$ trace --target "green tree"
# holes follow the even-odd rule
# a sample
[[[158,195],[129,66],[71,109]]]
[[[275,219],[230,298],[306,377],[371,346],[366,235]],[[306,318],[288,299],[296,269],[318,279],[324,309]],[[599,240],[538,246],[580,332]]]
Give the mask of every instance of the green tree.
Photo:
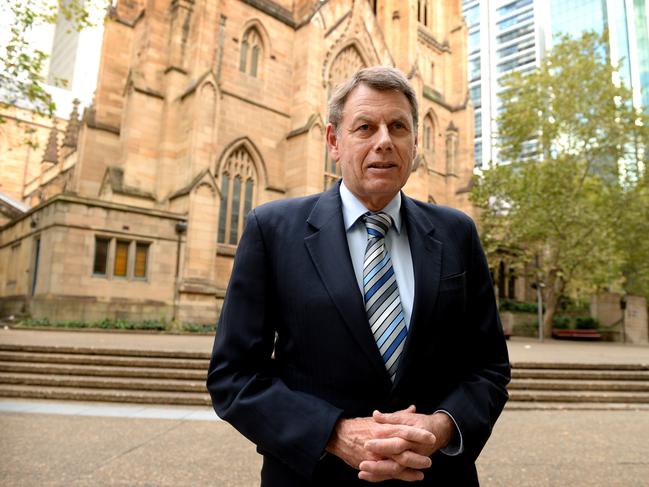
[[[644,176],[635,184],[625,189],[621,196],[621,204],[625,209],[625,213],[619,224],[619,229],[617,233],[617,245],[624,257],[622,272],[625,281],[624,290],[630,294],[643,295],[649,303],[649,173],[645,172]]]
[[[0,106],[26,102],[39,114],[52,117],[56,108],[51,96],[44,88],[44,66],[48,55],[30,44],[29,33],[39,25],[56,23],[58,15],[62,15],[70,22],[74,29],[79,30],[95,25],[102,9],[110,3],[106,0],[0,0],[0,15],[12,20],[9,31],[4,33],[3,44],[0,49]]]
[[[498,143],[503,164],[489,168],[477,180],[471,197],[481,211],[481,226],[487,252],[493,254],[499,249],[516,249],[509,258],[531,270],[530,278],[545,285],[543,292],[545,304],[544,333],[549,336],[557,304],[562,295],[582,296],[601,288],[623,285],[622,273],[626,257],[617,233],[628,217],[626,210],[642,169],[643,147],[647,147],[647,117],[632,107],[631,91],[615,81],[619,77],[607,58],[605,37],[587,33],[578,39],[563,38],[535,71],[526,74],[514,73],[505,78],[501,95],[502,110],[498,118]],[[626,228],[634,226],[629,221]]]

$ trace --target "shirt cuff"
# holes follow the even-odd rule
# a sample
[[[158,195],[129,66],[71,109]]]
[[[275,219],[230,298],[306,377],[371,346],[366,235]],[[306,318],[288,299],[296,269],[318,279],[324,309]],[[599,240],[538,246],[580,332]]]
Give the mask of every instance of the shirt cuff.
[[[444,454],[448,456],[455,456],[459,455],[463,452],[464,448],[462,434],[458,426],[456,421],[449,411],[441,409],[434,412],[436,413],[439,412],[445,413],[453,422],[455,426],[456,433],[452,439],[446,447],[440,450]]]

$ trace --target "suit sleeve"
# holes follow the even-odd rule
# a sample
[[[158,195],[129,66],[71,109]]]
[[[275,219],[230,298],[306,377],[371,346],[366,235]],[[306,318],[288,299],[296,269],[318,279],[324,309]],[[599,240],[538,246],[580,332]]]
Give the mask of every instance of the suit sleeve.
[[[462,455],[467,461],[475,461],[490,435],[493,427],[508,398],[506,386],[510,380],[511,374],[506,343],[498,312],[491,279],[486,259],[480,243],[475,225],[471,221],[470,236],[470,254],[467,276],[466,324],[468,332],[463,338],[466,342],[467,351],[463,356],[461,376],[459,383],[443,401],[439,408],[449,412],[456,423],[462,435],[464,449]]]
[[[305,477],[311,477],[342,411],[322,399],[302,392],[290,390],[274,373],[274,362],[272,355],[276,330],[269,312],[272,308],[272,286],[269,259],[273,258],[267,251],[256,212],[253,210],[249,215],[235,258],[229,285],[220,317],[207,379],[207,385],[216,413],[259,447],[260,452],[274,456]]]

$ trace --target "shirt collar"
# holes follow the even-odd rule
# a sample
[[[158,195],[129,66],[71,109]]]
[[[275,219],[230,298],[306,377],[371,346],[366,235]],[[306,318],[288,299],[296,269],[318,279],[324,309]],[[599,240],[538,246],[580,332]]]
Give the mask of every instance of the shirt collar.
[[[369,211],[346,186],[343,181],[340,186],[340,194],[342,202],[342,208],[345,230],[349,231],[352,226],[357,222],[360,217]],[[394,224],[393,226],[399,235],[401,231],[401,217],[400,213],[401,203],[401,192],[399,191],[385,207],[381,211],[387,214],[392,218]]]

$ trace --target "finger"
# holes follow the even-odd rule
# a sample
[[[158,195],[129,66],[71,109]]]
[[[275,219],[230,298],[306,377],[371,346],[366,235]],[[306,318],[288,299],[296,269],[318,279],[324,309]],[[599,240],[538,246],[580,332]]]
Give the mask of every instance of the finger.
[[[434,445],[436,438],[434,434],[425,429],[403,424],[397,424],[395,425],[383,425],[386,427],[374,430],[373,435],[374,439],[396,437],[416,443],[420,443],[428,445]]]
[[[407,407],[407,408],[390,413],[383,413],[378,410],[374,410],[372,415],[376,415],[376,414],[380,415],[409,413],[413,414],[416,413],[416,407],[415,405],[411,405]]]
[[[409,481],[423,480],[423,474],[420,470],[402,467],[397,461],[389,459],[375,461],[363,461],[359,466],[359,478],[366,480],[375,481],[390,479],[397,479]]]
[[[368,451],[374,454],[379,458],[391,458],[404,467],[416,469],[425,469],[430,467],[432,463],[430,458],[424,453],[412,449],[415,445],[397,438],[393,438],[382,440],[371,440],[366,442],[365,446]]]
[[[394,479],[399,480],[410,482],[420,481],[424,479],[424,474],[417,470],[406,470],[394,477],[388,477],[390,476],[371,474],[364,471],[359,472],[358,478],[369,482],[382,482],[388,480]]]
[[[364,446],[366,450],[382,458],[394,456],[399,454],[407,450],[412,450],[419,447],[418,443],[411,442],[398,437],[392,437],[390,438],[386,438],[369,440],[365,442]]]
[[[411,450],[406,450],[401,453],[391,458],[402,466],[412,469],[421,470],[430,468],[432,464],[432,460],[428,456],[419,454]]]
[[[383,424],[406,424],[412,426],[417,426],[420,421],[420,417],[413,412],[407,410],[390,413],[382,413],[378,411],[373,411],[373,419],[377,422]]]

